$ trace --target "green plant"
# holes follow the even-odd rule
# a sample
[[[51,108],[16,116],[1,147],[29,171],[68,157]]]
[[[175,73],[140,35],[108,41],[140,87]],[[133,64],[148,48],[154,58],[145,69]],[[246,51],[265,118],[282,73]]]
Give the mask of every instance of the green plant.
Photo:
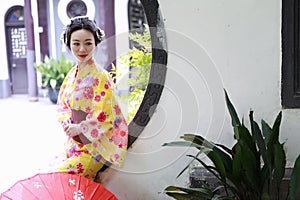
[[[300,197],[300,156],[299,154],[295,162],[291,176],[290,184],[289,186],[289,190],[290,200],[295,200]]]
[[[240,121],[236,111],[225,89],[225,96],[228,110],[230,114],[233,128],[233,134],[236,141],[231,149],[221,144],[216,144],[212,142],[205,140],[202,136],[193,134],[184,134],[181,138],[185,141],[176,141],[163,144],[163,146],[188,146],[197,148],[199,150],[197,155],[187,155],[193,158],[192,161],[197,160],[207,170],[215,176],[219,183],[220,187],[214,188],[204,185],[200,188],[187,188],[174,186],[170,186],[165,189],[166,194],[176,199],[239,199],[243,200],[274,199],[279,199],[280,191],[280,185],[285,172],[286,156],[284,149],[284,144],[279,142],[279,135],[282,112],[280,111],[272,127],[270,127],[263,119],[261,122],[261,129],[253,117],[253,111],[249,112],[250,126],[250,130],[244,125],[244,120]],[[294,183],[292,182],[290,186],[290,194],[294,194],[297,189],[299,190],[299,179]],[[295,176],[299,177],[300,169],[298,160],[296,163],[298,167],[294,167],[291,180],[295,180]],[[210,159],[212,165],[207,164],[197,157],[204,153]],[[187,165],[178,176],[180,176],[188,167]],[[220,193],[221,189],[226,192]]]
[[[126,119],[129,123],[133,119],[143,99],[149,79],[150,69],[152,57],[150,37],[149,27],[145,25],[145,29],[143,33],[130,33],[129,38],[134,42],[139,45],[139,48],[130,49],[128,53],[124,55],[119,58],[121,66],[125,66],[129,71],[129,78],[127,82],[129,89],[129,94],[120,94],[120,99],[125,103],[128,109],[128,114]],[[123,76],[122,72],[113,65],[112,67],[112,71],[110,72],[115,79],[118,80]]]
[[[53,58],[50,58],[46,55],[44,61],[39,64],[35,63],[34,62],[34,66],[39,73],[41,74],[42,78],[42,86],[44,87],[48,87],[54,89],[55,89],[59,88],[62,84],[65,77],[68,72],[74,65],[74,64],[71,60],[64,58],[66,57],[62,54],[61,53],[60,59],[57,60]]]

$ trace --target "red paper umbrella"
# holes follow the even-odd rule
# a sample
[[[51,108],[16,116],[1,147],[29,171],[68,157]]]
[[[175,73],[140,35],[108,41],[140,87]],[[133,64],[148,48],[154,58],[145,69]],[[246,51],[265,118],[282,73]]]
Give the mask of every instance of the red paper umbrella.
[[[117,200],[114,194],[113,194],[108,190],[100,184],[86,178],[78,175],[59,172],[54,172],[52,173],[44,173],[38,174],[32,177],[19,181],[13,186],[2,194],[0,198],[2,200]]]

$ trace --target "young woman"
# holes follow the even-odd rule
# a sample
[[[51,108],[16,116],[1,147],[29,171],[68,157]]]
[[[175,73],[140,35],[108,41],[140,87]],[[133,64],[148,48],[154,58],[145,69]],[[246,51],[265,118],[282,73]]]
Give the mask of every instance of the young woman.
[[[68,73],[61,87],[57,104],[58,119],[62,125],[64,131],[68,137],[62,159],[57,159],[50,169],[45,169],[46,173],[41,173],[23,180],[19,181],[6,191],[0,195],[0,199],[13,199],[17,200],[30,199],[82,199],[86,197],[89,199],[108,199],[112,200],[117,199],[111,192],[99,184],[95,185],[93,181],[87,183],[84,177],[94,180],[101,167],[107,162],[117,167],[122,167],[124,162],[128,138],[128,128],[120,108],[115,99],[113,91],[114,87],[108,72],[99,68],[93,59],[93,55],[97,45],[103,40],[103,33],[94,22],[86,17],[78,17],[71,20],[71,24],[67,25],[63,35],[63,41],[68,48],[77,60],[77,64]]]
[[[108,72],[100,68],[95,62],[93,55],[97,45],[104,39],[104,32],[97,26],[95,22],[86,17],[74,17],[61,36],[64,43],[76,59],[77,63],[68,73],[61,87],[58,99],[57,106],[58,119],[62,126],[64,131],[68,137],[66,144],[66,151],[63,160],[60,161],[53,170],[55,171],[73,173],[84,176],[90,179],[94,179],[100,168],[107,162],[117,167],[122,167],[124,162],[128,139],[128,128],[124,117],[118,104],[114,96],[114,85]]]

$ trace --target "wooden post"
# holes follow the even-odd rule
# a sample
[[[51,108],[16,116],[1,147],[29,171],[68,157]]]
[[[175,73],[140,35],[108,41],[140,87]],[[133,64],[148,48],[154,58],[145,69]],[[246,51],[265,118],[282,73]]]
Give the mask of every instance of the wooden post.
[[[105,45],[104,49],[106,50],[102,56],[102,59],[104,59],[102,63],[104,68],[109,71],[111,70],[111,63],[116,64],[116,50],[115,29],[115,14],[114,9],[115,1],[113,0],[99,0],[99,9],[98,7],[99,13],[99,17],[98,24],[99,22],[99,27],[104,30],[105,34],[105,38],[106,40],[103,45]]]
[[[47,10],[47,0],[38,0],[37,3],[38,7],[38,11],[39,27],[40,25],[43,29],[43,30],[40,34],[40,38],[41,56],[40,60],[44,60],[44,59],[46,55],[49,56],[49,52],[48,35],[48,25],[47,16],[49,16],[49,14]]]
[[[35,60],[35,50],[34,35],[34,31],[33,20],[31,12],[31,0],[25,0],[24,5],[24,18],[25,26],[27,37],[27,64],[28,84],[28,90],[29,100],[32,101],[36,101],[38,100],[38,96],[37,81],[36,71],[33,64],[34,64]]]

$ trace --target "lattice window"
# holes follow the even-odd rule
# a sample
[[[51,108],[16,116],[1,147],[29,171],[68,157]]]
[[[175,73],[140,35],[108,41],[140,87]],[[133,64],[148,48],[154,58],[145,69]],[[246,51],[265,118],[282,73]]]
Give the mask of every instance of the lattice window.
[[[144,10],[140,0],[129,0],[128,7],[128,12],[129,28],[130,32],[137,32],[142,33],[144,30],[144,24],[147,23]],[[140,45],[135,42],[131,41],[130,42],[130,47],[140,48]]]
[[[136,29],[142,31],[143,29],[143,24],[147,22],[146,21],[144,10],[140,1],[141,0],[130,0],[128,4],[129,29],[131,30]]]
[[[14,59],[15,58],[26,58],[27,50],[26,52],[27,46],[27,40],[26,29],[22,27],[23,28],[19,28],[19,27],[17,28],[12,28],[10,29],[11,39],[12,52],[11,53]]]

